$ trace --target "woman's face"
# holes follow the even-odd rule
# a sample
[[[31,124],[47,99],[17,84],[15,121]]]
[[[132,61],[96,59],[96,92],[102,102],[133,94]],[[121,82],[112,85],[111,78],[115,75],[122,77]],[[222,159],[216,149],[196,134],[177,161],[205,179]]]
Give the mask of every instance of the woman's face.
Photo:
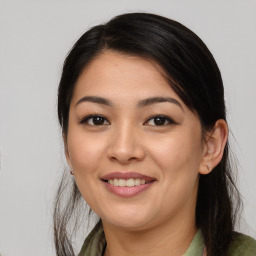
[[[198,119],[184,104],[171,88],[159,71],[156,64],[138,57],[134,57],[111,51],[105,51],[94,60],[83,71],[76,84],[70,108],[68,131],[66,143],[66,154],[68,162],[74,173],[75,180],[82,195],[91,208],[101,217],[103,223],[132,230],[140,230],[169,221],[177,224],[186,219],[194,219],[198,180],[198,173],[201,167],[205,149],[202,138],[201,126]]]

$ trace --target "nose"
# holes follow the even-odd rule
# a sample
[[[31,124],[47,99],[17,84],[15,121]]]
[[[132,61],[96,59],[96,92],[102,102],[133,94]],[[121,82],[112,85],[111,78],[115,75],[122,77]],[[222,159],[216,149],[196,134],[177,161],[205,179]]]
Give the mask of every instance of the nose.
[[[107,151],[108,158],[112,161],[118,161],[118,162],[123,164],[127,164],[133,161],[140,161],[144,159],[145,155],[145,151],[143,145],[143,140],[140,135],[138,131],[135,128],[128,124],[123,124],[123,125],[114,131],[113,132],[113,136],[111,136],[109,145]]]

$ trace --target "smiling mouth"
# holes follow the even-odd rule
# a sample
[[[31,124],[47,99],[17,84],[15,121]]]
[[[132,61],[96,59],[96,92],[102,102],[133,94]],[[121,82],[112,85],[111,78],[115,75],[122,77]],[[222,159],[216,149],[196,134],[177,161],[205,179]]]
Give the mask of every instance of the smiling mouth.
[[[131,187],[143,185],[148,184],[153,182],[155,180],[147,181],[145,179],[141,179],[137,178],[136,179],[132,178],[126,179],[120,179],[117,178],[113,179],[103,180],[103,181],[108,183],[116,187]]]
[[[127,188],[144,186],[149,185],[157,180],[152,177],[151,177],[135,172],[113,172],[115,173],[110,173],[102,177],[101,176],[101,180],[109,185],[109,186],[114,187],[123,187],[123,188],[127,187]]]
[[[135,196],[139,194],[144,191],[148,190],[157,180],[155,178],[135,172],[124,172],[120,171],[122,172],[116,172],[110,173],[101,177],[101,181],[105,184],[106,189],[118,196],[126,198],[130,198]]]

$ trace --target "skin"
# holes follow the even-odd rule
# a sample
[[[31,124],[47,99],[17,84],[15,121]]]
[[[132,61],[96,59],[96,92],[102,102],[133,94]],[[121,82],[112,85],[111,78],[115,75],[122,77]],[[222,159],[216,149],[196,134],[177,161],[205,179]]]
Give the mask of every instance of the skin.
[[[113,256],[118,255],[181,255],[185,253],[197,230],[195,219],[195,211],[199,174],[207,174],[218,164],[221,159],[227,138],[227,126],[224,120],[218,120],[213,130],[202,140],[202,127],[197,117],[182,101],[174,92],[161,74],[159,67],[154,63],[144,59],[111,51],[104,51],[85,68],[77,81],[71,103],[69,117],[68,134],[64,136],[68,164],[73,171],[77,185],[82,195],[91,208],[99,215],[102,220],[107,242],[107,248],[105,254]],[[132,197],[124,198],[110,192],[100,178],[110,172],[137,172],[152,177],[156,180],[148,189]],[[176,102],[158,102],[145,106],[138,107],[138,101],[157,96],[173,98]],[[88,101],[80,100],[89,96],[96,96],[104,98],[112,102],[111,106]],[[104,117],[102,125],[95,125],[93,119],[84,119],[90,114],[97,114]],[[156,125],[154,115],[163,115],[172,120],[164,119],[163,125]]]

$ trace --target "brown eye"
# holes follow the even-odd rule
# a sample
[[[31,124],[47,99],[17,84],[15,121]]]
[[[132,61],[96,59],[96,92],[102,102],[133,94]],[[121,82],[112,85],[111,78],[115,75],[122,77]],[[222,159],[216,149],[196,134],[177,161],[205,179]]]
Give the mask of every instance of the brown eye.
[[[105,118],[99,115],[92,115],[88,116],[82,120],[81,121],[80,123],[84,124],[85,123],[89,125],[95,126],[106,125],[110,124],[108,120]]]
[[[149,119],[146,123],[151,126],[162,126],[176,123],[173,120],[166,116],[160,115],[156,115],[158,116],[155,116]]]

